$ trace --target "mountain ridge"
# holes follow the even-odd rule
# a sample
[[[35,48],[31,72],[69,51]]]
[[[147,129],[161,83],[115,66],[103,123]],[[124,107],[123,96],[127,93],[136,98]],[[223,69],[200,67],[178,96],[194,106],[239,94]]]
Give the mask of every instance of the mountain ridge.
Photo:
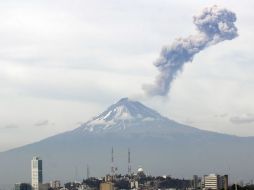
[[[68,133],[79,132],[81,132],[81,130],[88,132],[94,132],[93,130],[89,130],[85,129],[85,130],[83,129],[87,127],[87,123],[89,127],[90,126],[94,127],[94,125],[90,125],[91,123],[94,124],[93,120],[100,120],[101,118],[105,119],[105,115],[108,115],[108,113],[120,105],[121,106],[127,104],[125,103],[132,104],[137,104],[144,109],[145,108],[146,109],[155,116],[163,120],[168,120],[171,122],[179,124],[182,126],[196,130],[202,132],[211,133],[217,135],[224,135],[237,138],[254,138],[253,136],[243,137],[235,135],[206,130],[197,128],[192,126],[189,126],[185,124],[179,123],[164,116],[163,116],[158,112],[148,107],[137,101],[131,99],[127,97],[123,97],[125,98],[122,98],[118,101],[112,105],[110,106],[104,111],[93,117],[87,121],[82,124],[78,127],[72,130],[65,131],[55,135],[53,135],[43,139],[27,144],[17,147],[1,152],[0,153],[2,153],[14,150],[22,147],[31,145],[32,144],[41,142],[51,138],[57,136]],[[122,125],[124,125],[123,121],[131,118],[127,117],[126,118],[118,119],[121,123],[122,121]],[[101,124],[106,124],[104,123],[98,123]],[[120,127],[120,129],[124,129],[122,128]]]

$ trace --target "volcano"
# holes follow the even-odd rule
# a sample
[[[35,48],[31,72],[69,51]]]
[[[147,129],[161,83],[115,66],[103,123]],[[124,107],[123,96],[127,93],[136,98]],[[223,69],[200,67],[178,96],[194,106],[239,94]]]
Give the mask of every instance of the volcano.
[[[91,176],[103,176],[110,172],[111,162],[111,149],[114,147],[115,166],[119,168],[118,172],[122,174],[127,173],[128,161],[128,147],[131,151],[131,162],[134,173],[136,168],[142,166],[147,174],[158,175],[172,175],[178,177],[190,177],[195,174],[201,175],[211,173],[228,174],[233,178],[253,179],[254,164],[254,152],[250,149],[254,144],[254,137],[241,137],[202,130],[196,128],[181,124],[162,116],[156,111],[147,107],[141,103],[127,98],[123,98],[98,115],[73,130],[62,133],[31,144],[0,153],[0,186],[7,184],[12,185],[18,182],[30,182],[30,161],[34,155],[40,156],[43,161],[43,169],[44,181],[59,179],[63,181],[68,181],[81,180],[86,177],[86,166],[89,165]]]

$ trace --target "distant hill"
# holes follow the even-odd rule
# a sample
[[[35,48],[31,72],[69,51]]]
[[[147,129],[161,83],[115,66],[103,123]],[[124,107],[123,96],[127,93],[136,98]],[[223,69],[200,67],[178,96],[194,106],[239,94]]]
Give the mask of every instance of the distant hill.
[[[119,169],[119,173],[127,173],[127,162],[128,148],[131,148],[131,157],[133,172],[141,165],[147,174],[160,175],[168,174],[179,177],[190,177],[194,174],[201,175],[211,173],[228,173],[239,179],[254,179],[254,167],[253,163],[254,157],[254,152],[252,148],[254,144],[254,138],[250,137],[240,137],[212,132],[206,131],[180,124],[167,118],[162,116],[157,112],[136,101],[133,101],[127,98],[124,98],[119,101],[97,116],[83,124],[75,130],[59,134],[35,143],[0,153],[0,187],[5,186],[2,184],[13,184],[17,182],[30,182],[30,161],[33,155],[39,155],[43,160],[44,177],[45,181],[57,179],[64,180],[80,180],[86,177],[86,166],[89,165],[91,176],[103,176],[110,172],[111,148],[114,147],[115,157],[115,164]]]

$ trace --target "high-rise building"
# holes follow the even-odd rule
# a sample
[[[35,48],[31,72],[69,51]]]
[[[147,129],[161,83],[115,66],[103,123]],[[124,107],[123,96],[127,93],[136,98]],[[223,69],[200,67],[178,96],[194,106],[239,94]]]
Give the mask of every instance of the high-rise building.
[[[42,166],[42,160],[38,157],[34,156],[31,162],[31,169],[32,187],[33,190],[39,190],[40,185],[43,183],[43,179]]]

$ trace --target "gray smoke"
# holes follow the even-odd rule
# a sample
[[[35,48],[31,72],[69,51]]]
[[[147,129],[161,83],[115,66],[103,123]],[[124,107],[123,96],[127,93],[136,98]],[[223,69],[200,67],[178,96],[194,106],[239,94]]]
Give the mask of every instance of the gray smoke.
[[[143,88],[147,94],[152,95],[156,95],[165,96],[169,92],[171,85],[172,81],[176,78],[177,74],[181,71],[185,63],[190,62],[193,60],[194,55],[198,53],[205,48],[223,41],[226,40],[231,40],[238,36],[237,29],[234,23],[236,21],[236,17],[235,13],[223,8],[217,6],[213,6],[204,9],[199,15],[193,17],[193,21],[196,26],[197,30],[197,34],[189,36],[190,37],[176,39],[171,46],[164,47],[161,52],[160,57],[154,64],[157,68],[159,70],[159,74],[155,80],[155,84],[151,85],[144,85]]]

